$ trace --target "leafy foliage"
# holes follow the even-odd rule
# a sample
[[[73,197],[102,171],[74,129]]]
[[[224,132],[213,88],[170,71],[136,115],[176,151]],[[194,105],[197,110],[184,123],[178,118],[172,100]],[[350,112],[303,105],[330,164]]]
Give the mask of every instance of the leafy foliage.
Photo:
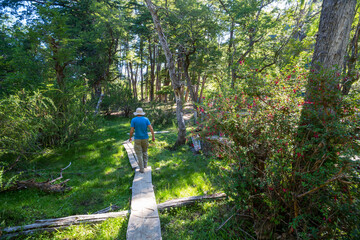
[[[325,121],[321,121],[322,129],[314,128],[306,134],[314,135],[300,138],[298,125],[302,108],[309,104],[315,105],[319,108],[324,108],[329,101],[318,101],[332,96],[337,91],[320,91],[316,102],[304,102],[303,95],[305,81],[308,76],[301,70],[294,68],[275,77],[259,74],[255,71],[249,74],[246,80],[247,86],[241,94],[232,94],[226,93],[207,98],[199,108],[203,114],[204,121],[199,123],[196,135],[200,133],[203,140],[211,143],[215,155],[225,161],[220,166],[222,170],[223,183],[238,209],[251,215],[254,221],[254,232],[259,239],[275,238],[281,234],[294,235],[303,239],[314,238],[328,238],[337,237],[356,230],[359,222],[358,202],[353,199],[359,197],[357,186],[359,180],[355,165],[351,160],[356,144],[353,133],[358,120],[351,110],[353,108],[340,103],[336,106],[340,118],[328,116]],[[325,74],[317,77],[329,79],[332,74]],[[264,77],[269,84],[262,84]]]
[[[125,86],[121,84],[114,84],[110,85],[102,103],[101,108],[101,109],[107,113],[122,111],[123,115],[127,117],[131,117],[133,112],[139,105],[138,101],[132,97],[132,95],[131,90],[130,90]]]
[[[1,131],[0,138],[0,156],[5,155],[25,156],[36,153],[47,147],[59,144],[63,144],[72,140],[77,137],[81,129],[85,127],[85,120],[88,125],[87,128],[91,127],[91,116],[87,116],[86,111],[86,106],[82,104],[77,95],[70,94],[64,96],[62,93],[54,94],[53,99],[47,96],[50,93],[45,94],[38,91],[32,92],[22,91],[15,95],[11,95],[7,98],[1,100],[0,109]],[[76,92],[81,93],[81,91]]]
[[[160,106],[157,106],[157,104],[150,104],[150,105],[146,110],[146,115],[149,119],[150,120],[153,127],[155,128],[159,128],[171,124],[177,119],[175,119],[175,115],[171,110],[164,109]]]

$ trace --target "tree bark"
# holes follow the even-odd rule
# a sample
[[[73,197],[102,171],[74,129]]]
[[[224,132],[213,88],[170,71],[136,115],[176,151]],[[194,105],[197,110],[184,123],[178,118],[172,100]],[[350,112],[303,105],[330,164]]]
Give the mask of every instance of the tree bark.
[[[140,39],[140,62],[141,62],[140,66],[140,70],[141,84],[141,101],[145,100],[144,99],[143,88],[144,81],[143,76],[144,78],[143,73],[143,41],[144,40]]]
[[[355,30],[355,33],[349,47],[350,49],[351,54],[348,58],[345,64],[344,71],[346,75],[342,82],[342,94],[346,96],[349,92],[353,83],[359,79],[359,75],[355,68],[358,57],[358,44],[360,33],[360,18],[359,18],[357,26]]]
[[[230,31],[230,35],[228,51],[228,58],[229,63],[228,64],[229,71],[228,73],[230,78],[231,75],[231,86],[233,89],[235,82],[235,70],[233,64],[234,56],[234,52],[233,54],[232,50],[234,43],[234,33],[235,23],[233,19],[231,22]],[[235,52],[235,49],[234,50]]]
[[[340,73],[340,68],[343,64],[347,45],[349,40],[351,28],[355,13],[356,0],[324,0],[323,2],[318,33],[311,65],[311,73],[307,83],[305,98],[305,103],[313,103],[320,100],[318,98],[320,94],[318,89],[334,91],[334,89],[338,89],[340,82],[340,77],[330,79],[326,79],[326,82],[319,82],[318,77],[322,71],[328,72],[333,71],[338,71],[338,76]],[[302,124],[307,125],[313,121],[312,117],[308,118],[304,115],[309,115],[309,112],[313,112],[316,111],[315,106],[318,104],[304,104],[302,115]],[[334,98],[334,101],[325,104],[330,108],[338,104],[340,100],[339,98]],[[320,115],[327,111],[322,111]]]
[[[329,153],[333,152],[334,147],[341,139],[333,127],[327,127],[340,124],[340,119],[338,113],[342,103],[340,85],[341,80],[340,69],[343,64],[347,45],[349,40],[351,27],[355,12],[356,0],[324,0],[323,2],[318,34],[315,46],[311,67],[311,71],[307,82],[304,105],[302,109],[297,137],[297,148],[300,149],[311,140],[313,142],[314,136],[318,133],[322,135],[321,140],[322,147]],[[296,161],[293,165],[295,171],[301,172],[304,168],[311,169],[315,163],[314,159],[321,159],[323,152],[310,149],[303,153],[303,157],[297,157]]]
[[[207,77],[206,75],[202,77],[204,78],[203,79],[200,93],[199,100],[200,102],[203,94],[203,92],[205,85]]]
[[[155,69],[155,62],[154,58],[155,52],[155,46],[154,48],[154,52],[151,51],[153,51],[151,47],[151,39],[150,36],[148,40],[149,42],[149,50],[150,66],[150,77],[149,86],[150,94],[149,92],[150,97],[150,101],[153,101],[154,99],[154,90],[155,74],[154,75]]]
[[[344,60],[347,45],[349,40],[351,27],[354,17],[355,12],[356,0],[324,0],[323,2],[318,34],[312,61],[312,69],[318,72],[323,68],[328,70],[341,67]]]
[[[150,0],[146,0],[147,6],[152,16],[155,28],[158,34],[160,42],[164,51],[168,65],[170,77],[175,96],[176,103],[177,107],[176,106],[176,111],[178,126],[178,137],[175,146],[177,146],[185,144],[186,130],[185,123],[183,117],[182,109],[181,88],[182,87],[180,82],[176,75],[174,59],[172,54],[170,50],[165,36],[162,29],[155,7]]]
[[[161,89],[161,81],[160,77],[161,67],[161,63],[159,58],[160,50],[158,46],[157,45],[156,58],[157,61],[156,66],[156,92],[160,91]],[[157,101],[161,101],[161,94],[157,94],[159,93],[155,94],[157,95]]]

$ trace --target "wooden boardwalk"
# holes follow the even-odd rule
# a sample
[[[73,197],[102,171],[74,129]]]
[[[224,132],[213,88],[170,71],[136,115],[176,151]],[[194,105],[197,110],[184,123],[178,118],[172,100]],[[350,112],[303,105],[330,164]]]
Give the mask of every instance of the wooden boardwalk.
[[[130,240],[148,240],[146,239],[157,240],[162,239],[161,234],[161,229],[157,206],[154,192],[152,182],[151,171],[151,167],[149,166],[146,168],[144,173],[140,173],[138,165],[136,161],[136,157],[135,152],[133,146],[130,142],[126,141],[123,144],[128,154],[129,160],[131,165],[134,170],[135,167],[135,174],[132,186],[132,190],[131,211],[127,231],[127,239]]]
[[[131,142],[127,141],[123,142],[123,144],[127,152],[130,163],[132,168],[135,169],[138,167],[137,159],[134,148]]]

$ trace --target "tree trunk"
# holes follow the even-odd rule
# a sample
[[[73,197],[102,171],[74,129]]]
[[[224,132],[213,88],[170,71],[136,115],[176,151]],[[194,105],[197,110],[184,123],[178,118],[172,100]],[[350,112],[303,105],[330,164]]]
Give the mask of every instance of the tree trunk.
[[[149,36],[149,49],[150,67],[150,80],[149,85],[150,91],[149,96],[150,94],[150,101],[153,101],[154,99],[154,90],[155,74],[154,75],[155,69],[155,46],[154,48],[154,52],[151,51],[153,51],[151,47],[151,41]]]
[[[145,98],[148,102],[149,98],[148,86],[149,84],[149,63],[147,63],[146,66],[146,76],[147,76],[145,80]]]
[[[205,85],[207,77],[206,74],[204,77],[203,75],[202,87],[201,85],[201,90],[199,98],[199,100],[200,102],[203,94],[203,92]]]
[[[329,155],[337,155],[334,152],[334,145],[344,140],[337,134],[338,129],[332,127],[340,124],[339,109],[342,105],[341,97],[341,93],[339,85],[341,80],[340,69],[344,62],[345,53],[355,12],[356,0],[324,0],[323,2],[318,34],[316,42],[311,67],[311,71],[307,83],[305,97],[305,103],[302,108],[301,115],[297,137],[297,149],[304,149],[310,141],[316,141],[314,135],[321,135],[317,138],[322,142],[315,142]],[[323,158],[323,150],[317,151],[316,148],[307,149],[302,156],[296,157],[296,161],[293,164],[294,171],[300,173],[316,168],[315,160]],[[338,161],[338,158],[328,158],[323,167],[330,161]],[[294,177],[294,186],[299,181],[298,177]],[[335,162],[331,165],[336,166]]]
[[[189,54],[185,54],[185,58],[183,62],[184,75],[186,80],[191,99],[192,99],[193,103],[194,110],[196,109],[195,105],[196,99],[194,92],[193,87],[188,71],[190,64]]]
[[[232,20],[230,28],[230,35],[228,51],[229,62],[228,65],[229,71],[228,73],[230,77],[231,75],[231,86],[233,89],[235,82],[235,70],[233,65],[234,55],[232,51],[234,39],[234,29],[235,25],[234,20]],[[234,50],[235,52],[235,49]]]
[[[143,76],[143,41],[141,38],[140,43],[140,62],[141,62],[140,66],[140,70],[141,84],[141,101],[145,100],[144,99],[143,88],[144,81]]]
[[[176,75],[175,66],[174,60],[161,26],[160,21],[158,17],[154,6],[150,0],[145,0],[148,8],[152,16],[155,28],[158,34],[160,42],[164,51],[167,60],[169,71],[171,81],[175,96],[176,103],[177,107],[176,106],[176,111],[178,126],[178,137],[175,146],[177,146],[185,144],[186,130],[185,123],[183,117],[182,109],[181,90],[181,84],[179,80]]]
[[[343,79],[342,86],[342,94],[346,96],[349,92],[353,83],[359,79],[359,75],[355,68],[358,57],[358,44],[360,32],[360,18],[359,18],[357,26],[355,30],[355,33],[349,47],[350,49],[351,55],[350,55],[345,63],[344,72],[347,76]]]
[[[129,91],[133,90],[132,89],[132,87],[130,75],[129,64],[127,61],[125,64],[127,76],[128,82]]]
[[[157,61],[156,66],[156,92],[160,91],[161,89],[160,75],[161,67],[161,63],[159,58],[160,50],[158,46],[157,45],[156,58]],[[157,101],[161,101],[161,95],[157,93],[156,96],[157,94]]]
[[[319,72],[322,68],[327,69],[333,69],[342,66],[350,34],[351,27],[355,12],[356,0],[324,0],[323,3],[318,34],[312,61],[312,69]]]
[[[184,99],[184,103],[186,103],[188,100],[189,92],[189,88],[187,88]]]
[[[95,85],[93,85],[94,91],[94,95],[95,99],[99,99],[101,95],[102,91],[101,86],[101,82],[99,81],[93,84]]]
[[[169,76],[167,73],[166,75],[164,83],[164,86],[169,86],[170,82]],[[166,92],[164,95],[164,102],[167,103],[168,95]],[[165,70],[167,68],[166,61],[165,63]]]
[[[128,64],[130,76],[130,80],[132,84],[132,87],[133,97],[135,100],[137,96],[136,95],[136,81],[134,80],[134,76],[132,64],[130,61]]]
[[[333,91],[338,88],[340,81],[340,77],[322,80],[324,82],[319,82],[318,77],[322,70],[326,72],[333,71],[338,71],[338,76],[340,72],[340,68],[343,64],[347,45],[349,40],[351,28],[355,12],[356,0],[324,0],[323,2],[318,33],[315,48],[311,65],[311,73],[307,83],[305,98],[305,102],[313,103],[314,102],[319,101],[319,90],[324,91],[328,90]],[[311,112],[316,111],[315,106],[318,104],[305,104],[302,113],[302,124],[306,125],[309,123],[311,124],[314,119],[306,117]],[[339,103],[340,99],[338,98],[334,98],[333,102],[328,102],[326,103],[332,113],[333,112],[331,108]],[[327,111],[324,108],[322,111],[317,113],[320,115]]]

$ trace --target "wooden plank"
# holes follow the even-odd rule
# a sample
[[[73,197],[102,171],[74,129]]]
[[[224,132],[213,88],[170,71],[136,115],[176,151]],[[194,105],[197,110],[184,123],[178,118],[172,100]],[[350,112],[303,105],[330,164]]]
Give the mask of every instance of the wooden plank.
[[[123,144],[127,152],[129,160],[130,163],[132,168],[134,169],[138,167],[138,165],[136,156],[133,146],[130,142],[126,141]]]
[[[156,240],[161,239],[161,232],[160,221],[156,202],[152,184],[151,173],[151,168],[150,166],[146,168],[144,173],[140,173],[139,169],[135,169],[135,175],[132,187],[132,191],[131,212],[128,225],[127,232],[127,240],[138,240],[147,239]]]
[[[131,160],[132,162],[132,167],[133,169],[138,167],[138,162],[136,154],[134,149],[134,145],[133,144],[129,142],[128,145],[129,149],[132,154]]]

